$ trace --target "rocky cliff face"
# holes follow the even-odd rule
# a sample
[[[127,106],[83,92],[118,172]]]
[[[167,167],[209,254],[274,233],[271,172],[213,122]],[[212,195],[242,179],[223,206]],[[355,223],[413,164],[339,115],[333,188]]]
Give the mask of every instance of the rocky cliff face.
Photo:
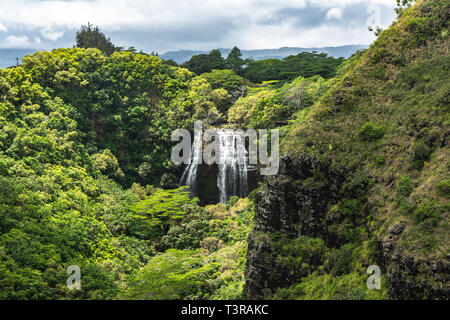
[[[255,227],[248,239],[248,246],[247,263],[245,272],[247,297],[251,299],[266,299],[274,289],[285,287],[299,280],[306,273],[299,268],[289,268],[282,264],[278,263],[276,258],[278,253],[272,240],[274,234],[281,233],[290,238],[295,238],[301,235],[307,235],[313,237],[320,237],[332,242],[332,237],[328,234],[326,218],[327,206],[338,199],[340,187],[345,179],[345,175],[341,172],[330,170],[327,165],[314,158],[304,157],[293,158],[285,157],[281,159],[279,175],[267,177],[264,185],[258,193],[255,209]]]
[[[325,212],[328,204],[337,200],[340,187],[345,179],[345,175],[341,172],[330,170],[327,164],[323,164],[317,159],[313,157],[300,156],[295,158],[287,157],[281,159],[279,175],[267,177],[265,184],[258,194],[255,212],[255,231],[266,232],[281,232],[293,237],[300,235],[326,236]]]
[[[198,168],[196,182],[196,195],[200,200],[200,205],[204,205],[215,204],[220,202],[220,192],[217,184],[218,168],[217,164],[210,165],[204,164],[200,164]],[[258,171],[255,170],[247,172],[247,187],[249,191],[256,189],[260,176]]]
[[[255,207],[255,228],[249,237],[248,258],[246,270],[247,292],[249,298],[338,298],[450,299],[450,231],[450,187],[448,134],[449,112],[449,53],[450,3],[446,0],[419,0],[415,5],[401,13],[395,23],[381,34],[368,50],[355,58],[333,86],[304,114],[289,126],[281,141],[281,152],[291,156],[283,160],[281,174],[276,177],[269,177],[260,191]],[[383,285],[378,295],[365,286],[366,268],[373,264],[380,265]],[[336,170],[304,154],[314,155],[346,170]],[[356,295],[344,294],[358,285]],[[325,292],[315,293],[325,287]]]
[[[293,240],[302,236],[322,239],[328,248],[338,248],[346,243],[332,230],[342,219],[339,213],[329,209],[344,197],[342,187],[352,174],[343,170],[334,170],[312,157],[301,156],[296,158],[286,157],[281,159],[279,175],[266,178],[265,183],[258,192],[255,207],[255,226],[248,238],[247,262],[245,272],[247,298],[252,299],[264,299],[271,298],[274,292],[280,288],[286,288],[300,282],[312,270],[304,270],[301,265],[293,266],[287,264],[282,258],[288,254],[280,252],[279,239],[282,235]],[[389,229],[388,235],[377,240],[374,256],[374,260],[380,267],[388,282],[388,291],[391,299],[448,299],[450,295],[450,255],[441,258],[419,259],[404,252],[400,241],[405,225],[397,224]],[[313,268],[325,262],[323,257],[310,255],[308,264]],[[360,220],[358,224],[370,233],[365,220]],[[365,215],[370,214],[370,209],[366,210]]]
[[[389,294],[392,299],[449,299],[450,295],[450,253],[441,258],[419,259],[403,252],[401,245],[399,242],[399,237],[403,231],[404,225],[398,224],[390,228],[388,236],[378,242],[378,251],[380,255],[380,262],[383,266],[390,284],[389,289]]]

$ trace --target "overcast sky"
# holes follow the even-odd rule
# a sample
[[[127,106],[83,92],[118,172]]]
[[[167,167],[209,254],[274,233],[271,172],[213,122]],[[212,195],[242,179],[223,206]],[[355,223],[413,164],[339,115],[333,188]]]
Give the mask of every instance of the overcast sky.
[[[118,46],[133,46],[146,52],[155,51],[162,53],[171,50],[185,49],[208,50],[215,48],[230,48],[236,45],[242,49],[280,48],[285,46],[296,47],[314,47],[335,46],[351,44],[370,44],[375,37],[367,30],[367,26],[376,24],[385,27],[391,24],[394,18],[395,0],[57,0],[0,0],[0,48],[19,48],[50,49],[60,47],[69,47],[73,45],[76,30],[83,24],[90,22],[99,26],[112,40]]]

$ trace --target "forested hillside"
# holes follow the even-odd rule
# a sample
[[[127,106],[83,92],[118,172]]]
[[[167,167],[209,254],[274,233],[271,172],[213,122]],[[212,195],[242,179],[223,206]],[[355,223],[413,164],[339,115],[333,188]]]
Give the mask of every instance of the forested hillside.
[[[84,26],[77,35],[75,47],[35,53],[24,58],[20,66],[0,69],[0,299],[359,299],[449,299],[449,204],[450,184],[448,144],[449,126],[449,1],[420,0],[414,7],[398,7],[399,20],[381,34],[373,45],[345,60],[314,53],[304,53],[286,58],[255,61],[245,60],[237,47],[224,59],[218,50],[194,57],[182,66],[136,50],[117,47],[94,26]],[[170,162],[172,132],[180,127],[192,131],[196,120],[201,120],[205,128],[280,129],[282,157],[279,175],[263,179],[247,198],[232,197],[225,203],[203,206],[180,182],[184,167]],[[371,265],[381,266],[381,290],[368,290],[366,268]],[[73,264],[81,267],[81,290],[68,290],[66,269]]]
[[[214,70],[230,69],[239,75],[254,83],[260,83],[264,81],[283,80],[292,80],[299,76],[308,77],[319,75],[325,78],[333,78],[336,74],[336,69],[345,59],[341,57],[339,58],[329,57],[326,53],[308,52],[304,52],[281,59],[266,59],[255,61],[250,58],[244,59],[241,50],[235,46],[230,52],[226,58],[222,57],[221,53],[217,48],[206,54],[193,55],[190,60],[180,65],[199,75]],[[169,61],[165,62],[176,65],[175,61]]]
[[[1,112],[0,161],[1,200],[0,235],[0,296],[4,299],[117,298],[142,267],[157,253],[171,248],[196,250],[202,245],[206,250],[224,248],[223,255],[235,261],[237,270],[245,233],[248,206],[239,203],[239,208],[219,208],[212,213],[196,205],[185,189],[177,189],[180,169],[170,162],[171,132],[180,127],[191,128],[195,118],[213,122],[221,118],[220,109],[225,109],[232,97],[224,88],[216,89],[204,78],[196,77],[187,70],[166,65],[158,57],[124,51],[107,56],[97,49],[77,49],[40,52],[24,58],[22,66],[0,70]],[[220,264],[211,257],[204,270],[194,269],[204,257],[199,254],[196,260],[191,252],[167,251],[167,255],[192,259],[192,268],[180,279],[183,283],[192,277],[193,285],[204,286],[196,278],[217,273]],[[65,285],[67,265],[79,265],[83,271],[83,290],[70,293]],[[168,297],[183,298],[185,293],[174,290]],[[221,288],[226,280],[217,279],[213,290]],[[214,226],[211,222],[217,210],[219,218]],[[242,287],[243,279],[237,275]]]
[[[306,52],[313,53],[311,52],[323,53],[336,58],[341,57],[348,58],[354,54],[358,50],[366,49],[369,46],[363,45],[345,45],[345,46],[314,48],[284,47],[278,49],[242,50],[243,58],[246,59],[250,58],[254,60],[275,59],[279,59],[281,60],[289,56],[294,56],[299,53]],[[161,59],[166,60],[174,60],[176,63],[181,64],[191,59],[193,55],[208,54],[208,51],[186,50],[180,50],[176,51],[172,51],[166,52],[160,55]],[[231,51],[233,49],[227,49],[219,48],[220,51],[223,56],[227,56]]]
[[[21,66],[0,70],[1,113],[0,156],[1,209],[0,220],[0,295],[2,299],[120,298],[243,298],[243,270],[245,262],[246,236],[252,224],[252,201],[233,199],[227,204],[201,208],[185,189],[177,189],[182,167],[170,163],[171,133],[178,128],[192,129],[194,120],[201,120],[208,126],[228,123],[228,109],[238,100],[241,107],[249,105],[247,91],[252,90],[260,95],[270,95],[272,115],[265,120],[268,100],[261,99],[258,109],[261,114],[251,114],[255,122],[287,121],[295,110],[292,86],[311,88],[305,95],[311,102],[325,82],[322,78],[305,79],[301,78],[279,90],[272,84],[256,86],[229,70],[217,70],[197,76],[186,69],[168,65],[155,56],[123,50],[104,52],[98,49],[73,48],[41,52],[25,57]],[[79,265],[83,273],[82,291],[69,291],[65,284],[67,278],[66,269],[68,265]],[[140,288],[140,280],[148,277],[155,280],[153,288]],[[163,292],[157,281],[171,283]],[[178,287],[190,281],[193,288]],[[190,266],[181,270],[178,264]]]
[[[450,242],[449,205],[449,148],[448,143],[449,125],[450,67],[448,30],[450,7],[448,1],[431,1],[423,0],[410,9],[399,10],[400,18],[389,29],[384,31],[367,51],[349,63],[328,91],[312,106],[297,113],[295,121],[285,129],[282,147],[284,155],[280,175],[268,178],[258,195],[255,210],[255,227],[249,238],[246,275],[248,297],[254,298],[305,299],[360,299],[381,298],[404,299],[448,299],[450,291],[449,282],[449,246]],[[381,290],[368,290],[365,283],[366,268],[371,265],[381,266]]]

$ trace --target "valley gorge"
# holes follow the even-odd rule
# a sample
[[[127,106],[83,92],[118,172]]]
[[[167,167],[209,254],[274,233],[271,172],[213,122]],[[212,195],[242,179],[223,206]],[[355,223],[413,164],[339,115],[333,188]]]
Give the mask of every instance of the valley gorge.
[[[98,27],[88,23],[75,32],[74,46],[32,52],[20,59],[27,51],[19,49],[15,66],[0,68],[0,300],[160,300],[189,301],[189,309],[206,300],[267,300],[450,300],[450,275],[450,4],[448,0],[401,0],[392,6],[393,23],[387,28],[375,26],[356,31],[373,44],[323,48],[328,52],[343,52],[341,57],[286,47],[275,51],[243,50],[229,44],[209,52],[183,50],[162,58],[154,50],[148,53],[114,44]],[[307,1],[304,9],[291,11],[312,20],[309,10],[317,10],[327,24],[347,28],[348,17],[338,12],[353,6],[320,2],[328,11]],[[34,31],[40,38],[16,36],[27,27],[11,28],[1,17],[0,34],[7,41],[29,42],[60,35],[41,28]],[[226,32],[217,36],[215,27],[223,21],[208,15],[207,38],[228,39]],[[185,46],[195,37],[205,47],[220,44],[180,30]],[[278,22],[276,16],[262,20],[254,16],[259,31]],[[256,33],[247,44],[269,41],[271,34]],[[71,6],[99,4],[103,1],[67,1]],[[44,1],[45,5],[57,9],[66,1]],[[292,43],[308,38],[290,31]],[[167,25],[183,28],[177,18]],[[318,35],[307,27],[308,37]],[[127,41],[139,38],[127,33]],[[144,40],[156,48],[157,42]]]

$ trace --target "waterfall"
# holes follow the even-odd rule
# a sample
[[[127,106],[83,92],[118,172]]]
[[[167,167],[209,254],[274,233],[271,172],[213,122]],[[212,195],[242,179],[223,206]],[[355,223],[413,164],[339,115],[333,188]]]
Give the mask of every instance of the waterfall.
[[[219,192],[219,201],[224,204],[233,196],[246,197],[248,194],[248,154],[245,145],[245,139],[242,135],[238,134],[231,130],[217,130],[218,148],[218,156],[219,162],[218,164],[217,185]],[[200,133],[195,135],[191,153],[191,163],[185,168],[180,181],[181,185],[189,186],[192,196],[198,195],[197,184],[197,176],[200,162],[202,155],[202,134]]]
[[[192,145],[191,154],[191,160],[189,165],[185,169],[183,173],[180,181],[180,185],[189,186],[192,198],[197,195],[197,173],[199,164],[202,157],[202,133],[200,132],[195,134],[194,141]]]
[[[220,160],[218,166],[219,170],[217,180],[217,184],[219,191],[219,198],[221,203],[226,203],[230,197],[236,195],[240,197],[244,197],[248,195],[247,170],[247,162],[248,164],[247,154],[244,137],[229,130],[221,130],[218,132],[219,142],[219,156]]]

